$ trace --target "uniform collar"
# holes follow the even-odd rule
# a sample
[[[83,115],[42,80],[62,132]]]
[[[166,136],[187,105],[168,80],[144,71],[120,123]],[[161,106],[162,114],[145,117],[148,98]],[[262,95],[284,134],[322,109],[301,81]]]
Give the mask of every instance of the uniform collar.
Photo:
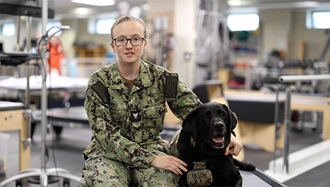
[[[134,85],[132,89],[132,92],[136,91],[144,87],[148,87],[152,85],[151,80],[151,75],[149,67],[151,65],[143,61],[141,61],[140,72]],[[121,77],[119,73],[118,65],[116,64],[119,62],[115,62],[115,65],[112,72],[111,70],[110,72],[112,79],[111,85],[112,89],[117,89],[119,90],[126,89],[124,84],[124,80]]]

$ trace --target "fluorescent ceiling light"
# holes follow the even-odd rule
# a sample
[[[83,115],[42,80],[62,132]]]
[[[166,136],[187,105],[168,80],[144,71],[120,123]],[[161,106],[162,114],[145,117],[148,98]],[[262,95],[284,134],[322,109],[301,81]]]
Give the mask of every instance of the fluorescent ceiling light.
[[[246,5],[246,3],[240,0],[228,0],[228,5],[231,6],[242,6]]]
[[[72,10],[75,14],[84,15],[91,14],[93,12],[92,9],[88,8],[80,7],[78,8],[76,8]]]
[[[259,18],[258,14],[229,14],[227,18],[227,24],[230,30],[233,31],[253,31],[258,29],[259,25]]]
[[[110,6],[115,4],[115,1],[113,0],[71,0],[72,2],[77,3],[89,5],[98,6]]]

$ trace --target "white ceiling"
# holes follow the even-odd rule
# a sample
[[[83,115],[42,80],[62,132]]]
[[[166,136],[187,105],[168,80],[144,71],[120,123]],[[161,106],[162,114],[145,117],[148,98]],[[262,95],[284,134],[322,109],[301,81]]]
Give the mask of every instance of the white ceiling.
[[[250,8],[257,9],[275,9],[298,8],[304,9],[317,7],[321,8],[325,8],[330,11],[330,0],[268,0],[218,0],[221,1],[226,1],[229,5],[230,10],[237,11],[242,11],[243,7],[245,10]],[[128,3],[130,8],[137,6],[141,8],[149,1],[165,1],[163,0],[115,0],[116,4],[112,6],[105,6],[101,7],[84,5],[70,2],[72,0],[49,0],[49,7],[54,9],[55,11],[56,18],[75,17],[83,17],[85,16],[80,16],[76,13],[74,13],[72,9],[80,7],[89,8],[93,11],[88,17],[95,15],[104,14],[109,14],[118,11],[118,4]],[[0,0],[0,4],[8,2],[13,3],[18,2],[22,3],[39,1],[42,2],[42,0]],[[0,11],[0,17],[3,16]],[[237,5],[239,1],[240,5]],[[202,1],[207,1],[205,0],[199,0]]]
[[[71,0],[53,0],[55,13],[57,16],[66,17],[80,17],[74,11],[74,9],[83,7],[84,8],[89,8],[91,12],[89,13],[93,15],[100,14],[109,14],[118,11],[120,4],[122,5],[126,3],[128,8],[131,8],[136,6],[142,8],[143,5],[146,4],[147,0],[116,0],[116,4],[111,6],[101,6],[103,7],[97,6],[92,6],[75,3],[71,2]]]
[[[225,1],[229,4],[229,8],[234,11],[237,10],[248,9],[252,8],[257,9],[277,9],[296,8],[305,9],[318,7],[319,8],[327,8],[327,10],[330,10],[330,0],[218,0],[221,1]],[[141,7],[149,1],[158,1],[156,0],[116,0],[116,5],[103,7],[84,6],[88,8],[93,8],[98,13],[108,13],[118,11],[118,4],[125,2],[128,2],[130,7],[138,6]],[[72,14],[72,9],[79,7],[83,7],[81,4],[72,3],[70,0],[54,0],[54,6],[56,15],[69,16],[73,16],[77,14]],[[201,1],[207,1],[203,0]]]

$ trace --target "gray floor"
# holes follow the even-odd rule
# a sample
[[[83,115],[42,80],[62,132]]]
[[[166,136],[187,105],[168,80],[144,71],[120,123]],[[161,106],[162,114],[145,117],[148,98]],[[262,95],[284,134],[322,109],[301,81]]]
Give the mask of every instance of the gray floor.
[[[79,176],[81,175],[81,169],[83,164],[82,153],[89,141],[91,136],[89,129],[85,128],[65,128],[60,139],[54,140],[52,133],[47,134],[47,146],[49,149],[49,158],[47,162],[47,168],[55,167],[66,169],[72,174]],[[286,186],[330,186],[330,180],[328,176],[330,169],[330,163],[327,163],[284,183]],[[292,131],[292,134],[290,148],[291,152],[293,152],[306,147],[312,145],[321,141],[321,129],[319,129],[314,132],[308,127],[301,132]],[[257,166],[260,170],[267,170],[269,161],[274,159],[274,154],[266,152],[253,146],[245,146],[245,161],[252,163]],[[17,142],[18,132],[7,132],[11,135],[9,146],[6,172],[6,176],[0,176],[0,182],[5,178],[10,177],[18,173],[18,140]],[[41,143],[40,128],[39,125],[35,132],[33,144],[31,146],[31,168],[40,168],[41,164],[40,161],[40,153]],[[24,182],[23,186],[41,186],[39,185],[35,185]],[[61,186],[62,181],[59,183],[50,184],[49,186]],[[71,186],[78,186],[76,182],[71,182]],[[281,156],[281,151],[278,151],[277,157]],[[9,187],[15,186],[15,183],[10,183]]]
[[[91,135],[89,129],[79,128],[65,128],[62,134],[60,139],[55,139],[52,132],[47,134],[47,145],[49,154],[49,158],[46,164],[47,168],[60,168],[65,169],[72,174],[77,176],[81,176],[81,169],[83,165],[82,151],[85,149],[89,142]],[[10,177],[18,173],[18,132],[13,131],[7,133],[11,135],[10,141],[7,161],[6,176],[0,176],[0,182],[6,177]],[[31,168],[39,169],[41,166],[40,156],[41,148],[41,144],[40,127],[39,125],[35,132],[34,139],[31,146]],[[23,186],[41,186],[39,185],[29,184],[25,180]],[[71,182],[71,186],[78,186],[79,183]],[[48,185],[51,186],[63,186],[58,183]],[[12,183],[6,186],[10,187],[14,187],[16,183]]]

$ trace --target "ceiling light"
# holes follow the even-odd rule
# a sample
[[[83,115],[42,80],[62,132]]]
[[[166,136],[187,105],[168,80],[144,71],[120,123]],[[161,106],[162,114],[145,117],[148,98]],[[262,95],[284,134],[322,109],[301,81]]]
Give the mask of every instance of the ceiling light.
[[[233,31],[253,31],[259,28],[259,15],[257,14],[229,14],[227,18],[227,24],[230,30]]]
[[[147,3],[146,3],[142,5],[142,9],[146,11],[150,9],[150,5]]]
[[[71,0],[72,2],[77,3],[89,5],[98,6],[110,6],[115,4],[115,1],[113,0]]]
[[[84,15],[91,14],[93,12],[92,9],[88,8],[80,7],[78,8],[76,8],[72,10],[75,14]]]
[[[231,6],[243,6],[244,4],[245,3],[240,0],[228,0],[228,5]]]

